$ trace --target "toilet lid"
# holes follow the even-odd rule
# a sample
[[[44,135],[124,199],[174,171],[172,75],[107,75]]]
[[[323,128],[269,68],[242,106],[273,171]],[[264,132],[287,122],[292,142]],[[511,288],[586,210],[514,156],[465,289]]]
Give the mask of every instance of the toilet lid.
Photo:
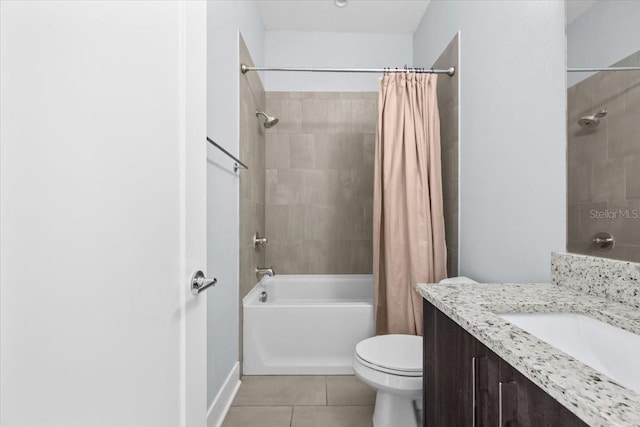
[[[372,365],[396,371],[417,373],[422,372],[422,337],[410,335],[382,335],[366,339],[357,344],[355,352],[358,357]]]

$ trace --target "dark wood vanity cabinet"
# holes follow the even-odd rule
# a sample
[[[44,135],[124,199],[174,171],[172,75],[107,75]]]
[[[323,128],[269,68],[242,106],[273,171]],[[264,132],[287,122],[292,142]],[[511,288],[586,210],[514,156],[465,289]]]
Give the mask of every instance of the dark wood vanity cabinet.
[[[490,350],[426,300],[424,306],[424,403],[424,427],[444,426],[503,427],[587,426],[581,420]]]

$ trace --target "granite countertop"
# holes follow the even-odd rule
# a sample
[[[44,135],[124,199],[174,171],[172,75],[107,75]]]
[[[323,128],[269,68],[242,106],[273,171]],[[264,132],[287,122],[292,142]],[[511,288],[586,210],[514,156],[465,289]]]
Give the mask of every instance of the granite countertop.
[[[501,318],[496,313],[569,312],[586,315],[640,335],[640,310],[632,306],[618,303],[564,287],[548,284],[419,284],[417,288],[423,297],[441,311],[590,426],[640,426],[640,394],[617,384],[610,378]]]

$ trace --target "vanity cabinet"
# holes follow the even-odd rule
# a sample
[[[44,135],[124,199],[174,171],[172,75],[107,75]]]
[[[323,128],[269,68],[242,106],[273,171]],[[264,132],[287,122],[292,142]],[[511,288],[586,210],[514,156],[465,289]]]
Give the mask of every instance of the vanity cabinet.
[[[431,304],[424,300],[424,355],[423,359],[424,385],[424,427],[444,426],[501,427],[586,426],[585,423],[489,349]]]

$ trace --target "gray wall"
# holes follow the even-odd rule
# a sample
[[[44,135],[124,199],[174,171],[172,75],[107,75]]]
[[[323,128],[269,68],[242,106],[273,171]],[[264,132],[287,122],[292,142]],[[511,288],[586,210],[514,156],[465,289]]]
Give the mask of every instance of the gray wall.
[[[372,272],[372,223],[374,150],[377,114],[377,92],[267,92],[267,110],[281,119],[280,123],[268,131],[266,141],[266,230],[269,241],[267,249],[267,264],[274,267],[279,274],[350,274]]]
[[[219,150],[208,144],[207,183],[208,255],[207,273],[218,277],[218,285],[206,291],[207,307],[207,385],[208,402],[210,406],[239,359],[238,346],[238,308],[239,218],[238,201],[239,183],[238,174],[233,172],[233,162]],[[239,49],[239,30],[241,30],[255,60],[261,63],[264,59],[264,29],[256,1],[207,1],[207,131],[209,136],[235,155],[239,152],[239,114],[240,110],[238,61]]]
[[[633,261],[640,261],[640,207],[640,71],[628,72],[600,72],[569,88],[567,92],[568,104],[568,238],[567,251]],[[616,239],[616,244],[612,251],[602,251],[591,246],[591,239],[599,231],[609,231]],[[578,126],[580,116],[589,115],[602,108],[606,108],[608,112],[598,128],[584,129]],[[624,60],[637,63],[640,53],[634,53]]]
[[[408,34],[385,34],[334,32],[267,31],[265,42],[265,60],[270,65],[302,67],[333,67],[366,68],[401,67],[412,64],[412,36]],[[341,91],[378,91],[379,74],[355,73],[265,73],[265,87],[267,91],[314,91],[318,92]]]
[[[239,212],[240,217],[239,232],[240,249],[239,256],[239,303],[240,359],[242,361],[242,299],[252,288],[257,282],[255,272],[256,267],[265,265],[265,248],[255,249],[253,243],[254,233],[258,232],[261,236],[265,236],[265,131],[267,131],[262,125],[264,119],[255,115],[256,110],[265,112],[266,104],[265,92],[258,73],[248,73],[241,76],[240,81],[240,158],[250,169],[240,169],[240,189]],[[240,61],[250,66],[254,65],[249,52],[241,37],[240,42]]]
[[[550,281],[550,252],[564,250],[566,239],[566,77],[564,1],[432,1],[414,35],[414,63],[428,66],[435,61],[459,30],[460,37],[460,273],[481,281]]]
[[[439,111],[441,134],[441,151],[445,229],[447,249],[447,273],[450,278],[458,275],[458,257],[459,213],[458,209],[459,187],[458,171],[459,151],[458,131],[459,123],[458,117],[459,107],[459,72],[451,77],[444,75],[438,76],[437,95]],[[435,63],[434,68],[441,68],[458,67],[459,45],[457,34]]]
[[[632,54],[640,48],[640,1],[621,1],[601,0],[567,27],[566,35],[567,41],[567,61],[568,67],[607,67]],[[594,74],[592,73],[568,73],[567,77],[568,87]]]

